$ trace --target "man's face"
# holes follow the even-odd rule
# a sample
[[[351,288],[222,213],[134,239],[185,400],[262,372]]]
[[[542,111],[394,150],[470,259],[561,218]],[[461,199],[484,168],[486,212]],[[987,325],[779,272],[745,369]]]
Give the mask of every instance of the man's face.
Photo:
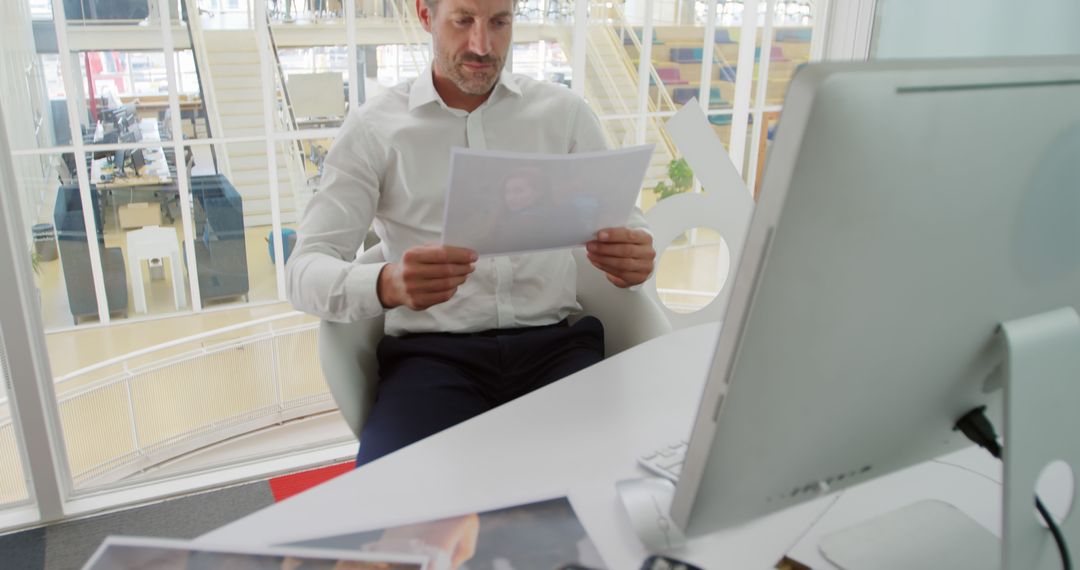
[[[487,94],[497,81],[505,62],[512,35],[512,0],[439,0],[434,10],[429,10],[423,0],[418,0],[418,12],[424,28],[432,34],[435,58],[434,66],[437,75],[448,80],[464,94],[476,96]]]

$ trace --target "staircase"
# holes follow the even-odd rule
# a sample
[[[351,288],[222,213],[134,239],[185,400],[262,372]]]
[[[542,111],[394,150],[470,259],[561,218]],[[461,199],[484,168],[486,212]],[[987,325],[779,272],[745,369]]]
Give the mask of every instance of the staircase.
[[[587,44],[588,66],[585,79],[585,95],[592,108],[601,116],[608,115],[632,117],[638,113],[638,74],[621,41],[610,25],[589,25],[587,32]],[[667,180],[667,165],[674,157],[673,145],[662,130],[661,119],[647,118],[645,132],[645,144],[656,144],[644,182],[646,188],[653,187],[659,182]],[[637,144],[637,121],[633,118],[601,121],[611,148],[620,148]],[[571,37],[561,37],[568,52],[572,51]],[[652,102],[648,111],[654,111]]]
[[[213,133],[215,138],[261,137],[265,134],[260,63],[254,30],[203,30],[202,35],[205,48],[205,60],[200,62],[200,72],[208,75],[214,91],[216,109],[211,108],[210,113],[216,113],[220,131]],[[222,145],[226,158],[224,172],[243,198],[245,226],[271,225],[270,186],[265,141],[253,142],[239,142]],[[295,144],[281,142],[276,145],[276,176],[279,194],[282,224],[298,221],[302,199],[295,194],[306,192],[306,179],[303,175],[303,167],[296,165],[302,160]],[[279,106],[283,95],[279,87],[278,91]],[[284,125],[273,125],[278,129],[284,129]]]

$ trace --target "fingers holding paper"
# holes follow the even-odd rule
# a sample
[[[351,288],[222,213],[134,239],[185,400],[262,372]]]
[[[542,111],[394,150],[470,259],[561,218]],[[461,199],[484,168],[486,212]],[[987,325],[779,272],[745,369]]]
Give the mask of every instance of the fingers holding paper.
[[[405,251],[400,262],[386,264],[379,275],[377,289],[379,300],[388,309],[403,305],[413,310],[422,310],[450,299],[475,269],[476,253],[470,249],[431,244],[411,248]]]
[[[593,265],[604,272],[609,281],[620,288],[630,287],[644,282],[652,272],[654,267],[655,252],[651,234],[642,230],[621,227],[604,229],[599,231],[595,240],[587,242],[586,246],[588,258]]]

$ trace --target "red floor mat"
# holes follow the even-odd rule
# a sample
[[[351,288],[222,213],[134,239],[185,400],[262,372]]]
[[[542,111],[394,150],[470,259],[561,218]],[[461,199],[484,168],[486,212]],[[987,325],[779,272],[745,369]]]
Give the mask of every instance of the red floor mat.
[[[268,480],[275,502],[281,501],[351,470],[355,467],[355,461],[351,461],[278,477]]]

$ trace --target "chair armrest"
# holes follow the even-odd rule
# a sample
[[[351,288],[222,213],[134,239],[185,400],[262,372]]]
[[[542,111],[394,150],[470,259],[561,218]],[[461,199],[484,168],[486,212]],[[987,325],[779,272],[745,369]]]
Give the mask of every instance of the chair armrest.
[[[333,397],[349,427],[358,438],[374,401],[378,380],[375,352],[379,341],[383,335],[384,318],[379,317],[352,323],[337,323],[325,320],[321,322],[318,335],[319,359],[323,374]]]
[[[358,438],[374,401],[378,382],[376,349],[384,333],[384,317],[380,316],[355,322],[341,323],[322,320],[318,335],[319,360],[323,375],[334,399],[349,427]],[[358,257],[357,263],[377,263],[384,259],[381,247],[373,247]]]

